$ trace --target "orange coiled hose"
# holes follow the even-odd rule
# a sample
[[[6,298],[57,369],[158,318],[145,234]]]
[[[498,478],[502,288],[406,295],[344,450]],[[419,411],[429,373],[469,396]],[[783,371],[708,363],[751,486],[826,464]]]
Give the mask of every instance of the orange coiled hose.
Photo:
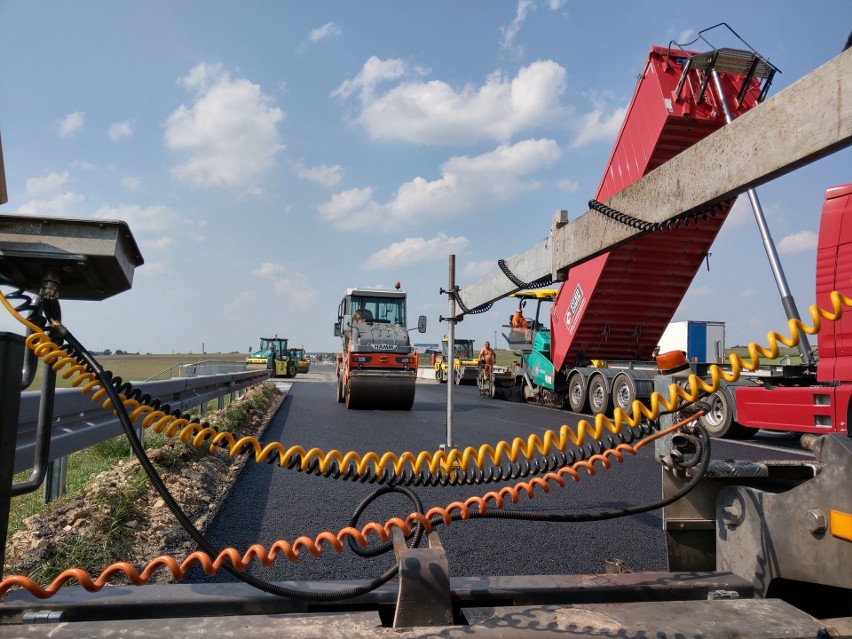
[[[371,533],[384,543],[388,541],[394,528],[400,529],[406,537],[411,535],[418,524],[428,531],[432,529],[431,519],[438,516],[447,527],[451,524],[453,512],[458,512],[462,520],[470,519],[473,506],[479,514],[487,513],[490,501],[498,511],[503,508],[507,498],[515,505],[523,492],[530,499],[535,497],[536,486],[546,493],[551,491],[550,481],[564,488],[567,476],[577,483],[581,478],[580,470],[585,470],[590,477],[596,475],[595,462],[607,469],[611,468],[610,456],[620,463],[624,461],[624,453],[636,454],[645,444],[677,430],[697,416],[691,417],[640,441],[634,446],[622,443],[615,448],[536,478],[478,496],[469,497],[463,502],[455,501],[443,508],[434,506],[425,513],[411,513],[404,519],[395,516],[383,524],[371,521],[361,528],[345,527],[336,534],[326,531],[313,538],[300,536],[291,544],[284,540],[275,541],[269,550],[258,544],[251,545],[243,556],[234,548],[223,549],[215,559],[200,551],[189,554],[181,563],[169,556],[159,556],[147,564],[141,573],[129,562],[117,562],[105,569],[94,581],[84,569],[73,568],[63,571],[44,589],[27,576],[15,575],[0,580],[0,598],[15,586],[26,590],[35,597],[44,599],[52,597],[70,580],[74,579],[88,592],[98,592],[117,574],[124,574],[133,585],[144,585],[159,568],[164,567],[171,573],[173,579],[180,581],[196,563],[211,577],[226,563],[230,562],[237,571],[245,571],[255,559],[267,568],[281,555],[291,562],[297,562],[303,549],[315,557],[321,556],[325,546],[330,544],[338,553],[344,550],[346,540],[350,538],[362,547],[367,547]]]

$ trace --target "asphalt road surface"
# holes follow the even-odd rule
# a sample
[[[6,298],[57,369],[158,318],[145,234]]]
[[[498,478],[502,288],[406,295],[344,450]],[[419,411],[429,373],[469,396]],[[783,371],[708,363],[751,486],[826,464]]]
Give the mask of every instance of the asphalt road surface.
[[[603,573],[606,559],[621,559],[631,571],[667,570],[660,510],[647,513],[608,521],[570,524],[485,519],[454,522],[438,528],[453,576]],[[419,380],[412,411],[348,410],[335,399],[334,366],[314,364],[309,374],[297,376],[263,438],[263,442],[280,441],[286,447],[297,445],[310,449],[368,452],[435,451],[446,439],[446,387],[431,380]],[[273,465],[249,463],[207,532],[216,548],[233,547],[242,552],[256,542],[268,548],[277,540],[292,542],[302,535],[314,538],[324,530],[336,533],[347,525],[359,504],[376,490],[376,486],[307,475]],[[522,495],[517,503],[506,508],[557,513],[593,512],[652,502],[660,498],[660,467],[654,460],[653,446],[646,446],[638,455],[563,488],[553,485],[549,495],[537,490],[533,498]],[[491,444],[558,429],[563,424],[576,425],[578,417],[569,412],[481,397],[476,386],[455,386],[454,395],[453,442],[458,448]],[[269,581],[364,579],[378,576],[393,564],[392,553],[364,559],[347,548],[340,553],[327,546],[321,557],[315,558],[304,552],[296,563],[280,557],[270,568],[256,564],[249,572]],[[793,438],[774,436],[747,444],[713,441],[713,457],[743,459],[802,458],[803,453],[792,450]],[[413,488],[427,509],[495,490],[512,483],[448,488]],[[415,508],[403,495],[388,494],[374,501],[360,518],[359,527],[371,521],[383,523],[392,516],[404,517]],[[211,579],[196,569],[187,577],[186,582],[233,581],[232,577],[221,571]]]

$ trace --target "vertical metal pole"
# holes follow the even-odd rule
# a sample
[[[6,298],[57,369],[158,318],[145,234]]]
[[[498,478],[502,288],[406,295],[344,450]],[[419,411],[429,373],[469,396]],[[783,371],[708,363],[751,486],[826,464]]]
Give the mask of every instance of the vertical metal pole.
[[[454,331],[456,310],[455,289],[455,255],[449,255],[448,293],[449,301],[448,336],[448,348],[447,411],[447,422],[446,431],[447,439],[446,444],[448,452],[453,447],[452,438],[453,414],[453,397],[455,381],[455,377],[454,362],[455,358],[454,341]]]
[[[11,488],[14,476],[14,464],[19,416],[21,388],[21,373],[24,356],[24,338],[19,335],[4,332],[0,334],[0,577],[2,579],[11,500]]]
[[[781,263],[756,192],[754,189],[748,189],[747,194],[751,204],[761,237],[776,282],[787,319],[801,320],[793,297],[789,289]],[[714,68],[712,72],[712,78],[724,112],[726,122],[731,123],[733,119],[717,72]],[[805,333],[800,332],[798,348],[801,355],[803,364],[811,364],[811,358],[809,341]]]
[[[67,467],[67,456],[63,456],[49,462],[46,475],[43,495],[45,503],[49,503],[65,494],[66,485]]]

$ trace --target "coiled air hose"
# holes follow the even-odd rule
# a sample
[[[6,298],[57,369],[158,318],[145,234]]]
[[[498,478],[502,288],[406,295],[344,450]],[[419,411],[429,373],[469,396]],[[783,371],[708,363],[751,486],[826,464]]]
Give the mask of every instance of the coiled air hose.
[[[132,450],[152,485],[180,524],[206,556],[215,557],[220,554],[204,535],[198,530],[173,497],[147,455],[134,429],[120,397],[99,368],[98,364],[88,352],[63,325],[55,323],[51,327],[70,343],[83,360],[104,379],[100,380],[115,410]],[[334,601],[353,598],[369,592],[390,580],[397,574],[398,568],[395,564],[379,577],[357,587],[319,593],[281,586],[245,573],[229,563],[224,563],[220,566],[228,573],[239,580],[261,591],[278,596],[307,600]],[[208,571],[208,564],[201,562],[208,576],[216,573]],[[421,509],[423,505],[415,502]]]
[[[252,545],[243,556],[234,548],[224,549],[214,560],[208,552],[193,552],[179,564],[174,558],[166,556],[155,557],[140,573],[126,561],[108,566],[95,581],[84,570],[77,568],[65,570],[44,589],[26,576],[14,575],[0,581],[0,598],[13,586],[22,587],[38,598],[51,598],[69,579],[76,579],[86,591],[95,592],[103,588],[115,574],[123,574],[135,585],[144,585],[160,567],[167,567],[175,580],[181,580],[197,562],[208,575],[214,575],[219,568],[245,570],[255,558],[265,566],[271,565],[280,552],[291,562],[297,561],[303,549],[318,558],[322,553],[324,544],[330,544],[338,553],[344,549],[343,539],[356,542],[362,549],[366,547],[371,533],[387,544],[375,552],[386,552],[391,530],[398,527],[406,537],[414,537],[441,524],[449,526],[453,521],[481,518],[511,518],[562,522],[579,521],[595,521],[643,512],[672,503],[694,488],[706,470],[709,459],[709,448],[702,448],[704,455],[698,474],[668,498],[645,506],[587,514],[568,513],[560,515],[520,511],[516,514],[489,511],[489,501],[501,512],[507,497],[514,505],[523,493],[533,499],[536,487],[546,493],[550,492],[550,481],[564,488],[566,475],[578,483],[581,478],[579,470],[586,470],[591,477],[596,474],[594,464],[599,463],[606,469],[611,467],[609,456],[621,463],[624,459],[622,451],[636,455],[641,447],[662,436],[673,433],[698,416],[692,416],[639,442],[636,447],[623,444],[619,447],[544,476],[480,496],[470,497],[463,502],[454,502],[443,508],[432,508],[424,514],[421,507],[403,520],[395,516],[383,525],[371,521],[359,530],[350,525],[335,535],[329,532],[320,533],[314,540],[301,536],[291,544],[283,540],[276,541],[269,550],[259,545]],[[380,494],[397,489],[393,487],[383,487],[361,504],[350,522],[355,523],[367,504]]]
[[[135,399],[120,396],[118,401],[130,410],[131,423],[141,417],[141,425],[198,447],[206,445],[211,452],[226,446],[231,457],[253,451],[256,462],[278,463],[281,468],[298,468],[303,471],[361,481],[395,482],[408,470],[412,484],[417,483],[414,475],[463,473],[473,466],[481,470],[489,463],[497,468],[505,461],[516,463],[520,457],[532,459],[537,455],[548,456],[552,450],[565,451],[570,444],[582,449],[587,437],[599,442],[606,432],[619,435],[626,425],[632,428],[639,427],[644,419],[655,420],[665,411],[674,412],[685,402],[692,403],[719,389],[721,380],[733,382],[739,379],[742,370],[754,370],[760,366],[760,357],[776,358],[779,354],[778,342],[793,348],[798,344],[800,331],[810,334],[819,333],[822,318],[833,321],[840,317],[844,306],[852,306],[852,300],[836,290],[830,293],[831,312],[813,305],[809,308],[813,323],[812,328],[793,318],[787,322],[792,336],[788,338],[773,332],[768,333],[769,348],[752,343],[748,347],[748,361],[735,353],[729,356],[732,371],[728,373],[714,364],[709,367],[710,384],[691,373],[683,384],[670,384],[668,399],[656,391],[650,396],[649,407],[634,399],[629,415],[616,406],[612,422],[603,414],[595,415],[594,425],[581,419],[575,431],[565,424],[558,432],[547,430],[543,439],[532,433],[526,441],[517,437],[511,442],[500,441],[496,447],[486,444],[477,449],[470,447],[460,450],[413,453],[407,451],[398,457],[389,451],[381,455],[371,452],[363,456],[353,450],[344,454],[336,450],[325,452],[317,448],[306,450],[299,445],[286,448],[277,441],[264,446],[254,437],[243,437],[238,440],[229,432],[216,430],[193,419],[188,419],[177,410],[170,414],[166,404],[159,409],[142,402],[147,398]],[[92,401],[100,401],[109,383],[103,382],[50,340],[43,330],[20,316],[3,296],[0,300],[13,315],[33,331],[24,343],[55,370],[71,366],[63,375],[65,379],[77,374],[71,385],[78,386],[86,381],[81,392],[88,393],[100,386],[92,395]],[[113,408],[113,400],[109,399],[102,405],[107,409]],[[481,474],[473,477],[501,476],[497,470],[493,475]],[[119,385],[122,379],[116,378],[112,383]]]

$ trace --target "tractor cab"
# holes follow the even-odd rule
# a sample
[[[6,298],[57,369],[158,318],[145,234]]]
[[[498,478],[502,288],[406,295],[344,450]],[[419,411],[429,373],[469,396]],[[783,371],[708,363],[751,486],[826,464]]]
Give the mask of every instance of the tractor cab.
[[[558,293],[558,289],[540,289],[519,291],[509,296],[518,300],[518,305],[512,315],[508,319],[508,323],[503,326],[503,335],[512,351],[519,355],[528,354],[534,350],[549,355],[550,345],[550,329],[551,321],[550,314],[553,303]]]

